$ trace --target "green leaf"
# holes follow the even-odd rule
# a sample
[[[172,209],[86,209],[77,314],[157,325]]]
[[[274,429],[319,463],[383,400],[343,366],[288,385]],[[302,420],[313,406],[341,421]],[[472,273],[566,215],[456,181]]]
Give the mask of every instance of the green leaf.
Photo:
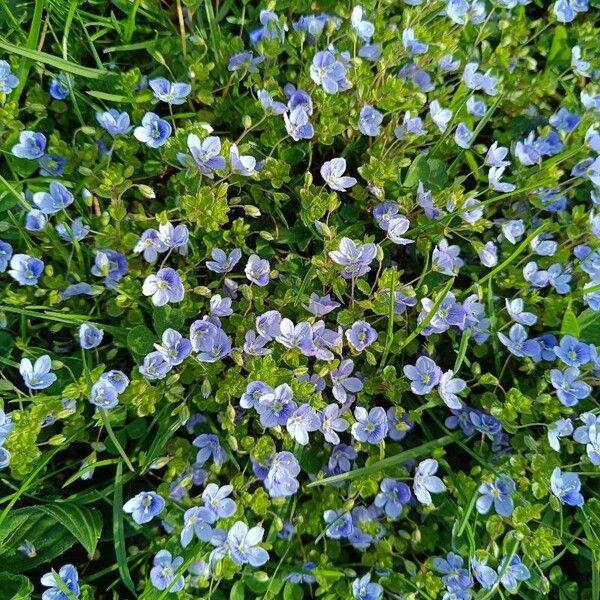
[[[124,532],[123,518],[124,514],[122,509],[123,505],[123,478],[122,474],[123,468],[123,462],[118,462],[116,471],[113,501],[113,535],[116,559],[120,575],[125,586],[135,595],[135,585],[131,578],[127,563],[127,557]]]
[[[229,599],[232,600],[244,600],[245,596],[245,586],[243,581],[238,581],[233,584],[231,589]]]
[[[94,552],[101,532],[102,522],[99,511],[76,505],[64,503],[62,504],[35,506],[14,510],[10,512],[0,527],[0,563],[10,566],[11,571],[19,573],[51,561],[62,554],[77,542],[81,543],[91,555]],[[18,550],[26,541],[32,543],[36,552],[35,556],[30,557]]]
[[[0,583],[1,597],[6,600],[27,600],[31,598],[34,587],[30,580],[24,576],[20,575],[16,575],[6,572],[0,572]]]
[[[568,64],[571,56],[571,49],[568,40],[568,33],[566,28],[562,25],[557,25],[554,29],[554,33],[550,50],[548,56],[547,62],[549,65],[556,64],[560,65],[563,64]]]
[[[106,72],[96,69],[85,67],[40,51],[19,47],[0,38],[0,48],[33,61],[48,65],[60,71],[63,71],[78,76],[90,79],[97,79],[106,76]]]
[[[283,593],[283,600],[301,600],[304,596],[303,590],[301,586],[293,584],[290,582],[286,582]]]
[[[600,347],[600,312],[589,309],[585,309],[577,318],[577,322],[579,329],[579,335],[577,336],[582,341],[593,344]]]
[[[73,504],[56,504],[42,505],[39,509],[51,516],[55,519],[70,531],[87,551],[90,558],[94,555],[102,530],[102,519],[100,513],[96,510],[90,509]]]
[[[156,337],[149,328],[144,325],[138,325],[129,331],[127,338],[127,346],[134,354],[145,355],[149,353],[154,349],[153,345]]]
[[[404,182],[404,187],[413,187],[417,186],[420,180],[424,183],[428,180],[430,171],[427,158],[424,154],[419,154],[414,160],[409,167]]]
[[[160,337],[167,328],[171,328],[177,330],[182,330],[185,320],[181,311],[166,304],[165,306],[156,308],[153,312],[153,318],[154,328]]]
[[[564,313],[560,331],[561,335],[570,335],[579,338],[580,334],[580,329],[577,317],[571,308],[567,308]]]

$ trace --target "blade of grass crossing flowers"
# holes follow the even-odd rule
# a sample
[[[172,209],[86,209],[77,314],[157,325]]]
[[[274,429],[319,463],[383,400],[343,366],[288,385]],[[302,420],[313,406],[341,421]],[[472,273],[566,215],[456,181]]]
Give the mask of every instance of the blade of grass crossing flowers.
[[[427,315],[420,324],[418,324],[414,331],[410,333],[400,346],[400,350],[407,346],[427,327],[437,313],[444,300],[450,291],[454,282],[454,278],[451,278],[446,284],[440,293],[433,306],[431,311]]]
[[[314,481],[305,486],[309,488],[319,486],[328,485],[353,479],[358,477],[365,476],[396,466],[404,462],[424,456],[428,455],[432,450],[449,445],[455,441],[452,436],[447,435],[435,440],[431,441],[416,447],[378,461],[367,466],[344,473],[319,480]]]
[[[126,548],[124,532],[123,513],[123,463],[119,461],[116,469],[113,501],[113,532],[115,552],[119,571],[124,584],[131,592],[135,594],[135,586],[130,575],[127,563]]]
[[[388,322],[387,330],[384,349],[380,363],[379,370],[383,369],[385,366],[391,345],[393,341],[394,321],[395,299],[395,294],[396,274],[393,270],[389,293]]]

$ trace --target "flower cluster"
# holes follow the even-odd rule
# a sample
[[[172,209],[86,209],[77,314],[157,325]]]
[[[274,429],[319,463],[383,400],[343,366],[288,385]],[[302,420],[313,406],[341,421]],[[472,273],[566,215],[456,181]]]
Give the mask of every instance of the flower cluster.
[[[10,582],[34,586],[22,573],[42,567],[43,600],[89,599],[116,588],[123,597],[319,597],[334,599],[536,597],[543,593],[596,597],[598,497],[594,479],[600,474],[600,335],[600,72],[597,48],[597,6],[586,0],[406,0],[358,5],[329,1],[325,13],[303,2],[284,11],[243,3],[132,9],[124,21],[105,2],[65,11],[37,4],[31,16],[4,9],[9,24],[0,65],[0,305],[0,470],[11,491],[0,520],[10,534],[0,546]],[[68,551],[75,543],[84,547],[88,557]]]

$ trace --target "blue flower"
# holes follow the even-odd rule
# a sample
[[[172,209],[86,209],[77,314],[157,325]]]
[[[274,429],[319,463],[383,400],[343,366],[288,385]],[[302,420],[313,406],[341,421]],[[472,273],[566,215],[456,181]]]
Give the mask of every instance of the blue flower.
[[[463,566],[464,562],[462,557],[450,551],[445,558],[437,557],[433,559],[432,564],[433,568],[438,572],[444,575],[442,579],[444,583],[450,590],[457,591],[466,591],[472,586],[472,580],[470,574]]]
[[[220,155],[221,147],[221,142],[219,137],[215,136],[210,136],[202,140],[195,134],[189,134],[187,140],[187,145],[193,160],[191,164],[196,166],[201,173],[212,179],[214,177],[213,170],[223,171],[226,167],[226,162],[224,157]],[[189,156],[184,153],[178,153],[177,158],[183,166],[189,166],[190,162]]]
[[[214,531],[211,525],[216,521],[215,515],[206,507],[193,507],[185,511],[184,516],[184,524],[181,532],[180,539],[182,547],[186,548],[191,542],[194,534],[198,540],[206,542],[210,541]]]
[[[321,423],[320,419],[309,404],[303,404],[292,413],[287,420],[286,424],[286,428],[291,437],[302,446],[306,446],[309,441],[309,432],[317,431],[320,427]]]
[[[49,93],[51,97],[57,100],[65,100],[70,94],[70,90],[73,85],[74,81],[71,76],[60,73],[59,75],[51,80],[49,88]]]
[[[353,531],[353,524],[351,514],[343,509],[337,510],[326,510],[323,515],[324,520],[327,525],[325,533],[328,538],[335,539],[340,539],[349,537]]]
[[[314,316],[323,317],[342,305],[338,302],[332,300],[330,294],[320,296],[313,292],[310,296],[308,306],[306,307]]]
[[[518,555],[514,555],[510,561],[508,560],[508,556],[504,556],[498,568],[499,575],[501,573],[500,579],[503,585],[510,591],[516,591],[518,586],[518,581],[527,581],[530,577],[530,573],[528,568],[523,564],[521,559]]]
[[[254,57],[252,52],[246,51],[231,56],[228,65],[228,70],[231,72],[242,70],[252,73],[258,73],[257,65],[258,65],[264,61],[264,57],[259,55],[259,56]]]
[[[339,444],[340,440],[337,433],[348,429],[349,425],[348,421],[341,417],[340,407],[334,404],[330,404],[320,413],[320,430],[323,434],[326,441],[333,444]]]
[[[33,196],[33,201],[43,213],[50,215],[58,212],[70,206],[73,202],[73,195],[63,184],[55,181],[50,183],[48,192],[36,192]]]
[[[139,141],[145,144],[151,148],[157,148],[166,143],[172,132],[172,127],[168,122],[162,119],[156,114],[151,112],[147,112],[142,119],[142,124],[134,129],[134,137]]]
[[[299,487],[299,483],[296,478],[300,472],[300,466],[298,460],[291,452],[283,451],[275,455],[272,459],[264,480],[265,487],[272,498],[288,497],[296,493]]]
[[[377,136],[380,132],[380,126],[383,120],[383,115],[375,108],[369,105],[364,105],[360,112],[358,123],[358,128],[361,133],[368,136]],[[345,169],[345,162],[344,164],[344,171]]]
[[[90,226],[83,224],[82,220],[79,216],[69,224],[61,223],[56,225],[55,229],[61,239],[68,242],[80,241],[88,235],[90,231]]]
[[[367,573],[364,577],[355,579],[352,584],[352,591],[353,595],[356,600],[379,600],[383,594],[383,587],[377,583],[371,583],[371,574]]]
[[[79,577],[76,567],[71,564],[66,564],[59,569],[58,576],[73,597],[79,598],[80,594],[80,589],[78,581]],[[69,598],[57,585],[54,572],[49,572],[42,576],[40,580],[41,584],[49,589],[44,591],[42,595],[42,600],[69,600]]]
[[[303,139],[312,139],[314,135],[314,127],[309,121],[309,116],[304,107],[300,105],[293,109],[289,114],[286,111],[283,115],[286,130],[292,139],[296,141],[299,141]]]
[[[270,428],[279,425],[285,425],[297,406],[293,399],[293,392],[290,386],[284,383],[278,386],[271,391],[265,392],[259,399],[256,409],[259,414],[261,426]]]
[[[411,390],[418,395],[424,395],[432,391],[440,382],[442,375],[442,371],[433,360],[424,356],[420,356],[414,365],[405,365],[403,370],[405,374],[411,382]]]
[[[48,222],[48,218],[46,214],[40,210],[36,209],[32,209],[26,214],[24,227],[27,231],[34,232],[38,232],[43,230],[46,226]]]
[[[168,328],[162,333],[162,345],[155,344],[156,351],[160,352],[166,362],[171,366],[175,366],[180,364],[191,354],[192,348],[191,342],[183,337],[178,331]]]
[[[537,363],[541,358],[541,348],[539,342],[535,340],[529,340],[526,331],[522,325],[517,323],[511,326],[508,337],[499,331],[497,335],[501,342],[509,351],[512,355],[519,357],[530,357]]]
[[[481,411],[471,409],[469,412],[469,419],[474,429],[487,436],[493,438],[502,431],[500,422],[493,416]]]
[[[580,116],[576,113],[572,113],[567,109],[562,107],[549,118],[549,123],[558,130],[565,133],[570,133],[578,126],[581,120]]]
[[[112,370],[102,374],[99,380],[105,382],[113,386],[118,394],[123,393],[129,384],[129,379],[122,371],[118,370]]]
[[[321,85],[324,91],[329,94],[334,94],[340,91],[344,91],[350,88],[351,84],[346,77],[347,71],[343,63],[337,60],[333,53],[329,50],[316,52],[310,67],[310,74],[311,78],[317,85]]]
[[[562,504],[579,507],[584,505],[585,500],[580,492],[581,484],[579,477],[576,473],[570,473],[562,472],[558,466],[553,471],[551,477],[551,489],[553,494],[559,499]]]
[[[64,168],[67,163],[67,160],[58,156],[49,154],[45,154],[37,160],[40,168],[39,175],[46,177],[53,177],[62,175]]]
[[[570,436],[573,432],[573,425],[571,419],[568,418],[564,419],[559,419],[549,426],[547,436],[550,447],[556,451],[560,451],[560,438]]]
[[[591,63],[587,61],[581,60],[581,49],[579,45],[575,45],[572,49],[571,65],[577,74],[583,77],[590,77],[590,73]]]
[[[400,441],[405,438],[408,432],[414,427],[414,423],[410,418],[407,412],[403,412],[397,407],[390,407],[387,411],[389,438],[395,441]]]
[[[405,505],[409,503],[411,496],[410,488],[407,484],[388,478],[384,478],[380,485],[380,491],[375,498],[374,502],[375,506],[384,510],[387,517],[393,519],[399,517]]]
[[[168,104],[173,105],[182,105],[191,91],[191,86],[187,83],[172,83],[163,78],[157,78],[147,82],[153,91],[155,98]]]
[[[388,423],[386,414],[384,409],[376,406],[369,411],[362,407],[355,407],[354,414],[357,422],[352,425],[351,432],[353,437],[360,442],[365,442],[371,444],[378,444],[385,439],[388,429]]]
[[[412,117],[410,111],[406,111],[403,119],[403,123],[394,130],[394,133],[397,139],[403,140],[411,136],[418,137],[426,134],[427,130],[424,128],[422,119],[418,116]]]
[[[367,348],[376,341],[378,337],[378,333],[370,324],[365,321],[357,321],[352,324],[350,329],[346,330],[345,334],[348,342],[355,351],[360,352]]]
[[[200,466],[204,465],[212,456],[214,464],[218,467],[222,466],[228,459],[227,455],[220,445],[219,438],[213,434],[201,434],[193,440],[193,445],[197,447],[198,451],[196,459],[196,463]]]
[[[230,272],[240,260],[242,253],[240,249],[236,248],[231,251],[228,256],[224,251],[218,248],[216,248],[211,251],[212,260],[206,261],[206,267],[211,271],[224,274]]]
[[[550,378],[552,385],[557,392],[557,397],[563,405],[568,407],[575,406],[581,400],[587,398],[591,394],[592,390],[590,385],[578,379],[581,373],[577,367],[569,367],[562,372],[557,369],[550,370]]]
[[[494,483],[483,483],[478,490],[481,495],[477,500],[476,505],[477,511],[481,514],[487,514],[493,503],[496,513],[507,518],[513,514],[514,506],[512,496],[516,488],[514,481],[506,475],[500,477],[497,477]]]
[[[462,407],[463,403],[458,396],[466,387],[466,382],[462,379],[453,377],[454,373],[452,369],[442,374],[440,378],[438,390],[439,395],[447,406],[452,409],[458,409]]]
[[[438,101],[435,100],[430,103],[430,115],[434,123],[443,134],[445,132],[452,117],[452,111],[449,109],[443,109]]]
[[[13,253],[13,249],[11,245],[7,242],[0,240],[0,273],[5,272],[7,268]]]
[[[247,563],[254,567],[259,567],[266,563],[269,559],[269,553],[258,545],[263,541],[264,529],[258,526],[249,529],[247,525],[241,521],[237,521],[229,530],[227,534],[227,543],[231,560],[238,565],[242,565]]]
[[[177,557],[173,559],[171,553],[166,550],[161,550],[154,556],[153,567],[150,572],[150,579],[153,586],[158,590],[164,590],[169,589],[169,592],[174,593],[182,590],[185,584],[183,575],[176,576],[177,572],[183,564],[184,560],[183,557]]]
[[[479,561],[472,557],[471,562],[471,567],[474,575],[477,580],[484,589],[491,589],[497,580],[498,576],[495,570],[488,566],[485,560]]]
[[[257,96],[263,108],[267,114],[272,115],[278,115],[286,113],[288,109],[285,104],[281,102],[275,101],[271,96],[266,89],[262,89],[257,92]]]
[[[173,366],[167,361],[161,351],[154,351],[145,356],[142,364],[139,368],[139,372],[146,378],[150,380],[159,380],[164,378]]]
[[[420,462],[416,468],[413,483],[413,487],[414,493],[417,499],[421,504],[428,505],[432,503],[431,493],[440,493],[447,490],[441,479],[435,475],[438,468],[438,462],[433,459],[427,459]]]
[[[561,338],[559,345],[554,347],[554,351],[557,357],[565,364],[572,367],[579,367],[589,362],[591,358],[589,345],[581,342],[571,335],[566,335]]]
[[[95,263],[91,270],[92,274],[99,277],[105,277],[105,282],[108,287],[115,287],[123,278],[128,270],[128,264],[124,255],[116,251],[109,249],[98,250],[95,256]]]
[[[351,461],[355,460],[357,456],[356,450],[351,446],[344,444],[337,444],[332,450],[328,461],[327,468],[331,474],[335,474],[349,471],[351,468]]]
[[[128,134],[131,128],[130,123],[130,118],[127,112],[120,112],[112,108],[104,112],[96,112],[96,121],[112,136]]]
[[[165,501],[161,496],[153,492],[141,492],[126,502],[123,507],[123,511],[132,515],[133,520],[138,524],[143,524],[147,523],[160,514],[165,509]]]
[[[270,273],[270,265],[268,260],[262,259],[253,253],[248,260],[245,269],[245,275],[250,281],[260,287],[264,287],[269,283]]]
[[[355,6],[352,11],[351,16],[351,25],[360,39],[366,42],[370,41],[375,31],[374,24],[364,19],[364,9],[360,6]]]
[[[420,41],[415,37],[414,30],[411,28],[404,28],[402,35],[402,41],[403,47],[411,53],[411,55],[415,56],[427,53],[429,46],[428,44]]]
[[[146,296],[151,297],[154,306],[163,306],[168,303],[176,303],[182,301],[185,293],[182,281],[177,271],[169,267],[161,268],[156,274],[149,275],[144,281],[142,288],[142,293]]]
[[[44,263],[39,259],[23,254],[16,254],[11,257],[10,264],[11,269],[7,272],[20,284],[29,286],[36,285],[44,269]]]
[[[214,521],[232,516],[236,510],[236,503],[228,497],[233,492],[233,486],[227,485],[220,487],[213,483],[209,483],[202,494],[202,499],[206,508],[210,513]]]
[[[573,439],[579,443],[586,444],[586,451],[589,458],[593,465],[600,466],[600,418],[592,413],[587,412],[580,415],[580,420],[585,424],[576,429],[573,435]]]
[[[340,242],[339,251],[330,251],[329,256],[335,263],[343,267],[341,274],[343,278],[350,279],[364,275],[370,271],[370,265],[377,253],[377,246],[371,243],[365,244],[357,244],[349,238],[344,237]]]
[[[236,144],[235,143],[230,146],[230,158],[231,168],[234,173],[247,177],[254,175],[257,171],[257,162],[256,158],[250,155],[241,155]]]
[[[144,261],[145,260],[150,263],[154,263],[158,259],[158,254],[166,251],[167,249],[165,245],[160,238],[158,231],[154,229],[147,229],[142,234],[139,241],[134,248],[134,252],[137,253],[143,252]]]
[[[332,392],[335,399],[342,404],[354,399],[354,395],[363,389],[362,381],[356,377],[351,376],[354,366],[354,362],[350,359],[346,359],[341,362],[338,368],[330,373],[331,380],[333,384]]]
[[[454,60],[453,54],[447,54],[438,59],[438,67],[442,73],[449,73],[458,69],[461,63],[460,59]]]
[[[12,74],[10,66],[8,62],[0,59],[0,92],[2,93],[9,94],[13,89],[17,87],[19,83],[19,78]]]
[[[588,4],[587,0],[557,0],[553,9],[554,14],[559,22],[564,23],[569,23],[573,21],[579,12],[586,12],[588,9]]]
[[[475,63],[469,63],[464,67],[463,80],[468,88],[475,91],[482,90],[488,95],[493,96],[497,95],[496,87],[498,82],[497,78],[491,76],[488,72],[484,74],[478,71],[479,64]]]
[[[12,147],[11,151],[14,156],[25,159],[34,160],[41,158],[44,154],[46,146],[46,137],[41,133],[27,130],[21,132],[19,136],[19,143]]]
[[[19,370],[25,384],[29,389],[38,390],[45,389],[52,385],[57,378],[55,374],[51,372],[51,360],[49,355],[43,355],[36,360],[34,364],[27,358],[22,358],[19,366]]]
[[[346,160],[343,158],[335,158],[322,164],[320,171],[321,175],[326,183],[331,189],[344,192],[358,182],[355,178],[348,176],[343,176],[346,169]]]
[[[79,329],[80,347],[87,350],[98,347],[103,338],[104,332],[93,324],[87,323],[83,323]]]
[[[90,403],[103,410],[110,410],[116,407],[118,403],[118,393],[115,387],[111,383],[101,379],[93,385],[90,391]]]

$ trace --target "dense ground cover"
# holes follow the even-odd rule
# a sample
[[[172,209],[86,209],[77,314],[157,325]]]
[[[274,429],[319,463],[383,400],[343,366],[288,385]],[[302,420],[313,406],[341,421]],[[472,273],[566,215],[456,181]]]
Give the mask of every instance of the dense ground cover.
[[[0,3],[0,598],[189,598],[380,599],[600,598],[600,418],[598,386],[600,375],[600,84],[597,0],[384,0],[355,6],[340,0],[259,2],[10,0]]]

